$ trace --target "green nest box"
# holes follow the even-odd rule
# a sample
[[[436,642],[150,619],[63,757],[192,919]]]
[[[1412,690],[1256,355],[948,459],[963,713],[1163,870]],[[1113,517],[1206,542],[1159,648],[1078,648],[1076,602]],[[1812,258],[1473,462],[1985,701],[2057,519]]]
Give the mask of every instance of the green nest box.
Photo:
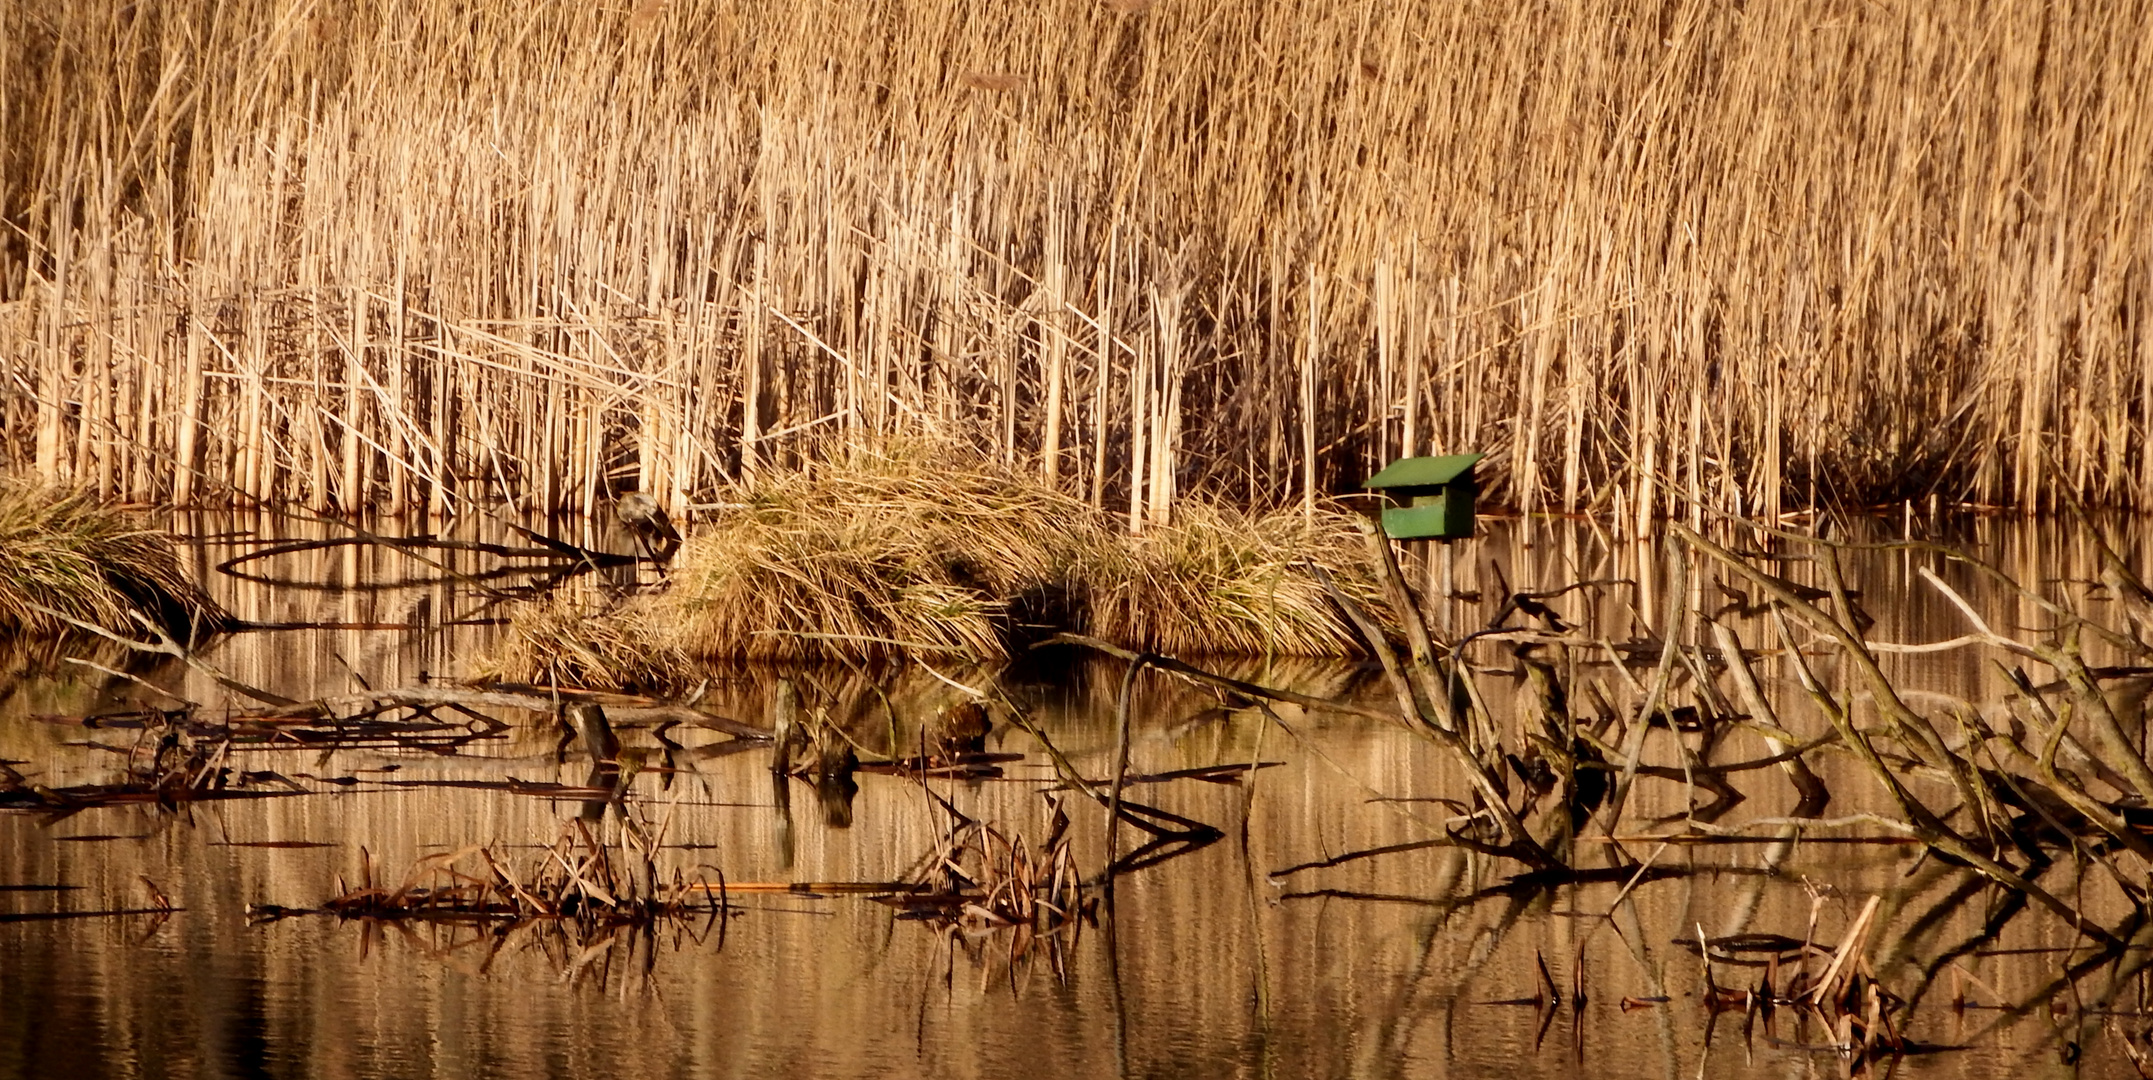
[[[1382,514],[1382,525],[1386,535],[1395,540],[1426,539],[1450,540],[1468,538],[1473,533],[1476,484],[1473,470],[1484,454],[1461,454],[1444,456],[1407,458],[1394,462],[1362,485],[1368,489],[1383,492],[1406,505],[1387,507]]]

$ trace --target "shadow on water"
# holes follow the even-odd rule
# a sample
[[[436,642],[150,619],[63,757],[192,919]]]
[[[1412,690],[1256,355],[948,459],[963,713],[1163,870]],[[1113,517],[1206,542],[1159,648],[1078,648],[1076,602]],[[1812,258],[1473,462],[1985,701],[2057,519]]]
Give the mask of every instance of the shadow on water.
[[[1437,635],[1481,631],[1446,683],[1416,686],[1411,643],[1384,662],[1244,661],[1179,671],[1166,657],[1131,666],[1076,646],[1039,650],[1011,664],[713,670],[699,693],[677,699],[454,683],[511,605],[555,588],[647,586],[621,535],[470,525],[441,538],[206,516],[194,525],[213,592],[255,629],[182,660],[89,643],[8,650],[0,711],[0,1017],[40,1013],[63,1040],[0,1020],[0,1072],[267,1072],[480,1069],[671,1074],[740,1071],[1031,1073],[1043,1059],[1085,1076],[1236,1071],[1299,1075],[1745,1075],[1758,1068],[1935,1076],[2129,1074],[2146,1055],[2149,929],[2130,780],[2086,726],[2087,700],[2006,646],[1931,647],[1969,634],[1969,610],[1996,636],[2038,642],[2062,611],[2129,632],[2109,557],[2083,529],[1941,522],[2005,577],[1920,549],[1847,552],[1836,587],[1813,550],[1753,537],[1748,562],[1794,590],[1775,606],[1766,583],[1575,524],[1513,526],[1459,553],[1455,599],[1430,602]],[[1857,625],[1887,683],[1968,765],[1957,774],[1905,737],[1849,656],[1786,614],[1795,599]],[[2120,727],[2142,749],[2142,693],[2128,648],[2088,631],[2079,652]],[[1833,707],[1874,747],[1881,774],[1824,717]],[[1438,570],[1409,561],[1403,578],[1426,597]],[[1920,523],[1860,524],[1877,541]],[[2038,896],[2068,897],[2077,928]]]

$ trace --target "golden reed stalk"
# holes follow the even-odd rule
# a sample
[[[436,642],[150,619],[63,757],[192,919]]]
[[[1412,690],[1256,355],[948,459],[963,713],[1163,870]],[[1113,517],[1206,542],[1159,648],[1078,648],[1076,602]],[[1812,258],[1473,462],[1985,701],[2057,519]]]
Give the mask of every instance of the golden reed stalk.
[[[1619,3],[1108,3],[825,5],[800,30],[794,8],[725,0],[529,6],[489,0],[329,4],[0,0],[0,465],[119,498],[456,512],[474,498],[577,511],[628,485],[677,506],[825,447],[924,435],[960,440],[1143,527],[1167,521],[1185,493],[1303,506],[1407,452],[1491,451],[1491,499],[1523,509],[1602,510],[1633,520],[1705,506],[1766,515],[1813,500],[1951,499],[2043,509],[2066,494],[2119,506],[2153,504],[2153,133],[2147,3]]]

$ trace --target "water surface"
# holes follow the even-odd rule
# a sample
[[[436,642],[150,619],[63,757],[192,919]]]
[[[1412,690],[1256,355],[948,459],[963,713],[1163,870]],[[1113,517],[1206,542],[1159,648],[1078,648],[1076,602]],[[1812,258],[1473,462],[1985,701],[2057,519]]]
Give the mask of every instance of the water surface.
[[[502,713],[510,729],[449,754],[394,749],[249,751],[233,764],[290,776],[302,796],[0,816],[0,1076],[1038,1076],[1651,1076],[1841,1075],[1849,1067],[1817,1025],[1708,1010],[1695,938],[1764,932],[1835,943],[1871,896],[1882,898],[1866,956],[1881,983],[1915,1002],[1905,1035],[1945,1049],[1878,1066],[1911,1077],[2126,1075],[2145,1028],[2141,984],[2128,981],[2105,1016],[2072,1012],[2107,976],[2054,986],[2076,937],[2053,918],[2027,914],[1984,929],[2006,900],[1911,845],[1828,843],[1828,837],[1884,835],[1872,824],[1751,829],[1765,843],[1624,845],[1670,877],[1504,891],[1517,866],[1448,846],[1296,869],[1356,852],[1439,836],[1467,785],[1436,746],[1394,724],[1279,706],[1273,719],[1160,675],[1145,676],[1135,700],[1134,772],[1275,761],[1246,781],[1139,784],[1130,796],[1217,828],[1224,839],[1120,879],[1095,921],[1020,948],[1014,933],[943,930],[861,897],[738,893],[736,916],[576,942],[537,926],[502,933],[316,916],[250,921],[250,907],[314,908],[368,874],[395,882],[420,858],[484,844],[506,859],[533,859],[587,812],[583,804],[441,781],[584,782],[589,767],[540,714]],[[489,646],[502,607],[463,578],[495,560],[346,548],[248,564],[281,584],[239,580],[211,568],[267,539],[323,531],[271,518],[202,516],[182,526],[218,538],[196,549],[211,590],[246,619],[406,626],[251,633],[218,643],[204,657],[234,678],[294,699],[452,677]],[[666,867],[740,883],[888,881],[911,873],[948,826],[916,779],[864,774],[848,806],[793,780],[780,800],[765,751],[714,753],[722,735],[673,730],[675,772],[650,767],[633,780],[632,812],[666,824]],[[91,659],[196,701],[203,716],[247,706],[197,673],[83,643],[14,647],[0,682],[0,759],[45,786],[104,782],[139,734],[78,721],[173,699],[66,658]],[[1569,621],[1612,644],[1646,636],[1666,610],[1660,548],[1611,540],[1588,525],[1505,526],[1460,553],[1456,584],[1485,596],[1450,613],[1461,626],[1489,618],[1501,590],[1619,577],[1637,586],[1552,601]],[[872,747],[901,738],[959,694],[919,667],[865,671],[714,671],[701,708],[767,725],[779,675],[793,677]],[[1111,771],[1118,664],[1053,655],[1015,670],[937,664],[940,674],[980,687],[999,677],[1069,760],[1093,778]],[[1929,556],[1894,551],[1852,564],[1879,641],[1929,643],[1965,632],[1963,618],[1914,571],[1935,566],[2001,628],[2037,625],[2041,612]],[[988,748],[1019,755],[998,779],[926,781],[962,813],[1037,842],[1055,775],[1036,739],[1004,722]],[[2083,595],[2099,564],[2080,530],[1963,521],[1950,536],[2031,581]],[[1213,665],[1265,684],[1383,702],[1379,674],[1355,663],[1243,660]],[[1987,656],[1962,650],[1888,657],[1895,680],[1979,705],[2001,686]],[[1685,792],[1664,782],[1640,786],[1625,835],[1680,832]],[[1760,770],[1723,826],[1786,814],[1795,797],[1776,770]],[[1881,806],[1875,788],[1845,759],[1824,759],[1834,818]],[[1063,792],[1079,866],[1095,873],[1105,860],[1100,808]],[[1507,717],[1518,689],[1501,646],[1479,657],[1490,708]],[[1567,1000],[1580,962],[1586,1001],[1536,1008],[1543,963]],[[151,908],[160,892],[180,910],[56,921],[20,915]],[[1715,984],[1751,987],[1763,969],[1714,965]],[[1734,736],[1714,760],[1761,757],[1758,739]],[[639,727],[622,736],[660,762],[664,745]],[[1580,669],[1617,696],[1622,674],[1603,664]],[[1761,672],[1789,703],[1789,674],[1771,662]],[[2113,906],[2095,880],[2081,902]],[[573,538],[629,550],[601,531]],[[1789,705],[1790,726],[1823,724]]]

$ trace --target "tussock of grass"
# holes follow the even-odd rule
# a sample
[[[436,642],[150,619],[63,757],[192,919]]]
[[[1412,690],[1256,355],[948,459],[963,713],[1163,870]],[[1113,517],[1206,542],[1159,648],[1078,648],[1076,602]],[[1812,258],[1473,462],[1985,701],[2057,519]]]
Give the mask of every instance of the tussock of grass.
[[[0,632],[40,635],[65,633],[74,628],[52,612],[132,637],[142,633],[134,617],[143,617],[183,643],[221,627],[229,617],[181,571],[168,535],[144,528],[132,515],[100,505],[87,493],[62,491],[0,479]]]
[[[1174,524],[1136,538],[1119,537],[1081,552],[1078,577],[1083,591],[1084,632],[1131,647],[1174,655],[1339,655],[1357,651],[1356,639],[1309,568],[1320,567],[1343,587],[1365,600],[1371,598],[1361,546],[1349,516],[1338,512],[1253,514],[1193,501],[1180,504]]]
[[[689,541],[676,562],[672,590],[658,606],[682,628],[682,646],[695,657],[795,660],[824,654],[880,655],[898,641],[911,648],[989,656],[999,654],[1012,601],[1029,592],[1053,589],[1081,549],[1097,544],[1106,533],[1104,519],[1083,503],[991,467],[938,464],[918,453],[879,454],[856,450],[829,466],[783,476],[731,495],[749,508],[727,516]]]
[[[664,687],[694,682],[686,665],[737,660],[880,659],[912,652],[993,658],[1056,630],[1076,630],[1135,648],[1180,654],[1343,655],[1357,650],[1354,636],[1303,562],[1322,565],[1347,589],[1370,595],[1350,516],[1335,512],[1254,516],[1185,501],[1175,522],[1134,537],[1086,504],[995,465],[934,459],[926,454],[852,452],[839,464],[777,477],[731,494],[741,508],[688,536],[666,591],[603,612],[555,601],[518,614],[506,646],[484,673],[507,679],[557,678],[580,685]]]
[[[561,593],[518,610],[501,645],[493,654],[479,659],[470,674],[473,678],[532,683],[545,686],[598,687],[663,692],[678,689],[690,682],[687,658],[670,643],[670,636],[647,619],[601,607],[594,599]]]

